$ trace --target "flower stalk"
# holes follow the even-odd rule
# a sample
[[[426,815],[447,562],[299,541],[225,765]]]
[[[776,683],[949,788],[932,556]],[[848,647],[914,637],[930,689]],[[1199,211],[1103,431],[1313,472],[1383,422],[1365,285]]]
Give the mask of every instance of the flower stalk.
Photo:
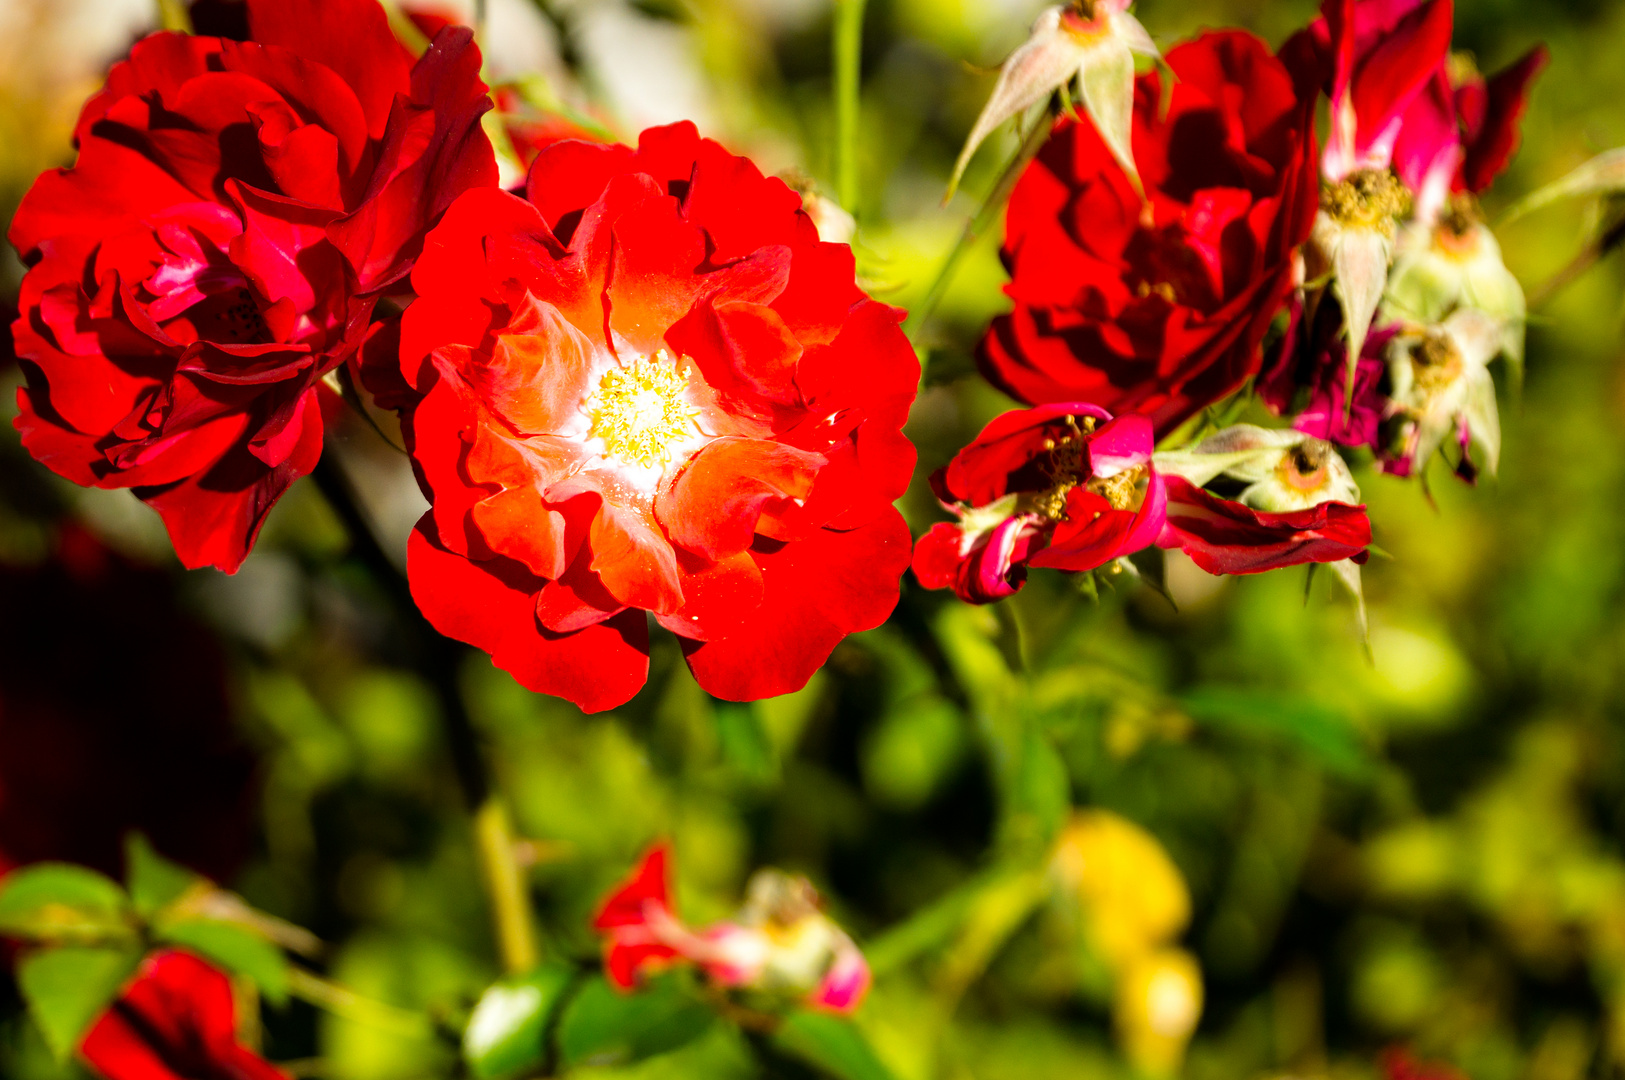
[[[839,202],[849,212],[855,212],[860,195],[857,162],[857,145],[860,106],[862,37],[865,0],[836,0],[833,36],[833,76],[835,119],[834,171]]]

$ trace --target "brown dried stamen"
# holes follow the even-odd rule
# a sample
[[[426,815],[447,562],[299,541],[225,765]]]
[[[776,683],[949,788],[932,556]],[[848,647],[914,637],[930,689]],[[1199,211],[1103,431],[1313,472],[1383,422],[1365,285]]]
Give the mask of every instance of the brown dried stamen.
[[[1396,220],[1408,214],[1411,208],[1411,195],[1393,171],[1386,169],[1365,169],[1354,173],[1339,184],[1323,186],[1321,206],[1325,213],[1341,225],[1377,229],[1392,238]]]
[[[1045,438],[1043,445],[1049,456],[1041,466],[1051,487],[1030,497],[1030,511],[1051,520],[1059,520],[1063,517],[1067,493],[1080,483],[1087,474],[1085,458],[1086,436],[1095,430],[1096,419],[1088,416],[1081,418],[1069,415],[1064,418],[1068,430],[1058,438]]]
[[[1416,383],[1425,392],[1432,393],[1445,388],[1460,377],[1464,364],[1461,354],[1452,340],[1445,333],[1431,333],[1412,349],[1411,355]]]

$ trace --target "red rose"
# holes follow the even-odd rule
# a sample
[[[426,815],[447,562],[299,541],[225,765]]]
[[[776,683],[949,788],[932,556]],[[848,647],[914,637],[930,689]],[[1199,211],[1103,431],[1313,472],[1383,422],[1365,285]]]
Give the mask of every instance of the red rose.
[[[1012,594],[1024,584],[1028,565],[1081,573],[1151,545],[1162,530],[1165,499],[1163,480],[1151,465],[1154,442],[1150,421],[1136,414],[1113,419],[1104,410],[1078,402],[1009,412],[991,421],[974,441],[931,479],[940,501],[960,520],[935,526],[917,543],[912,564],[917,579],[928,589],[951,588],[968,603],[988,603]]]
[[[276,498],[317,463],[323,439],[316,387],[366,333],[376,294],[406,276],[428,226],[461,190],[496,183],[495,161],[478,119],[488,106],[470,31],[448,28],[415,66],[390,33],[383,11],[373,0],[250,0],[251,42],[163,33],[141,40],[86,106],[77,124],[78,163],[40,176],[16,215],[9,238],[32,267],[23,284],[15,336],[28,379],[17,424],[28,451],[60,475],[86,486],[131,488],[162,515],[183,564],[237,569]]]
[[[46,860],[79,862],[120,877],[125,832],[139,829],[163,853],[216,880],[231,880],[250,852],[258,793],[255,758],[236,733],[223,651],[214,636],[178,608],[171,574],[123,561],[82,531],[65,531],[54,559],[37,568],[0,567],[0,609],[13,615],[0,623],[0,868]]]
[[[1235,389],[1260,367],[1260,342],[1292,285],[1293,252],[1309,236],[1318,200],[1311,110],[1298,97],[1286,68],[1255,38],[1243,32],[1216,32],[1174,49],[1166,59],[1178,77],[1165,115],[1162,78],[1154,72],[1136,82],[1133,151],[1149,202],[1143,203],[1093,127],[1064,118],[1011,194],[1003,253],[1014,310],[995,320],[979,351],[983,371],[992,382],[1025,402],[1087,401],[1115,413],[1140,412],[1164,432]]]
[[[566,141],[543,150],[530,173],[528,199],[496,191],[469,192],[430,236],[412,280],[419,298],[403,317],[401,354],[405,379],[425,396],[406,421],[415,461],[433,507],[410,540],[409,573],[419,607],[441,632],[484,649],[525,685],[598,711],[627,701],[647,678],[647,614],[677,634],[700,685],[722,697],[751,700],[800,688],[845,634],[880,624],[894,608],[910,545],[906,526],[891,504],[908,485],[915,451],[900,431],[915,393],[919,369],[892,308],[868,300],[854,283],[853,257],[845,245],[821,243],[796,194],[684,124],[645,131],[637,148]]]
[[[1166,477],[1168,496],[1166,525],[1157,543],[1161,548],[1181,548],[1200,568],[1211,574],[1253,574],[1306,563],[1366,562],[1372,531],[1365,507],[1330,501],[1302,510],[1283,513],[1265,513],[1212,494],[1176,475]]]
[[[237,1041],[234,998],[228,977],[205,962],[185,952],[161,951],[146,958],[132,982],[84,1038],[79,1051],[88,1063],[109,1080],[288,1080],[288,1075]]]

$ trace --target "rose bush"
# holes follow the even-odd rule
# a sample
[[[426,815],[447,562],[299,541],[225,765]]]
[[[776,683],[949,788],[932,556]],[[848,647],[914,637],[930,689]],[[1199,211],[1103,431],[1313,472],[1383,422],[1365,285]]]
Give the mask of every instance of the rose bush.
[[[867,299],[854,283],[852,254],[845,245],[822,243],[797,194],[684,124],[645,131],[637,148],[565,141],[543,150],[531,170],[527,197],[482,190],[462,196],[431,235],[411,280],[419,296],[402,323],[402,375],[422,395],[405,422],[414,460],[433,506],[411,539],[408,570],[417,604],[441,632],[483,648],[525,685],[598,711],[625,702],[646,680],[649,614],[676,635],[700,685],[720,697],[751,700],[802,686],[845,634],[880,624],[894,607],[909,548],[908,528],[891,504],[907,486],[915,451],[901,432],[918,380],[918,365],[898,325],[900,312]]]
[[[1162,433],[1240,386],[1261,365],[1260,343],[1292,286],[1293,253],[1308,236],[1318,201],[1311,105],[1300,100],[1286,67],[1259,40],[1243,32],[1215,32],[1170,50],[1166,62],[1177,76],[1165,114],[1163,78],[1155,72],[1138,77],[1134,107],[1133,154],[1149,200],[1144,203],[1094,128],[1065,118],[1015,187],[1009,204],[1003,258],[1011,276],[1012,313],[995,319],[979,351],[982,371],[999,387],[1028,404],[1083,400],[1114,413],[1143,412]]]
[[[317,388],[366,335],[376,298],[406,276],[428,226],[461,190],[496,183],[495,160],[478,120],[489,105],[470,31],[449,27],[415,65],[390,32],[382,8],[368,0],[250,0],[247,15],[252,41],[158,33],[138,43],[78,118],[76,165],[41,175],[14,218],[9,237],[30,266],[13,332],[27,378],[16,422],[28,451],[57,473],[81,485],[131,489],[161,514],[183,564],[235,570],[246,556],[270,508],[294,480],[315,468],[324,429]]]

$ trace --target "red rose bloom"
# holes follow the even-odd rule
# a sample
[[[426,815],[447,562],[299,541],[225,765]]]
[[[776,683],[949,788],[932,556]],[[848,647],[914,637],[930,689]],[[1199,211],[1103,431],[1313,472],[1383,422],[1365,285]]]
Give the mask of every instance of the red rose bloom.
[[[1330,563],[1350,559],[1359,564],[1367,560],[1372,528],[1365,507],[1329,501],[1303,510],[1281,513],[1265,513],[1212,494],[1175,475],[1166,478],[1168,497],[1166,525],[1156,544],[1163,548],[1181,548],[1200,568],[1211,574],[1253,574],[1306,563]]]
[[[1103,409],[1076,403],[1009,412],[995,419],[931,481],[940,501],[960,520],[933,526],[917,543],[913,559],[915,576],[927,589],[951,588],[968,603],[988,603],[1012,594],[1024,584],[1028,565],[1081,573],[1149,546],[1161,532],[1166,498],[1162,479],[1151,465],[1154,438],[1149,420],[1136,414],[1113,419]]]
[[[288,1080],[288,1075],[237,1041],[234,1002],[229,978],[205,962],[185,952],[161,951],[146,958],[129,986],[84,1037],[80,1051],[85,1060],[108,1080]]]
[[[323,443],[317,386],[366,333],[375,296],[407,274],[426,229],[459,192],[496,181],[495,161],[478,119],[488,106],[470,31],[448,28],[414,67],[373,0],[250,0],[251,42],[160,33],[139,42],[82,112],[76,131],[78,163],[40,176],[15,217],[9,238],[32,267],[23,284],[15,337],[27,376],[17,424],[28,451],[56,472],[81,485],[131,489],[161,513],[183,564],[236,570],[274,502],[293,481],[313,470]]]
[[[1092,125],[1064,119],[1015,187],[1009,204],[1004,255],[1014,311],[995,320],[980,349],[981,368],[992,382],[1025,402],[1088,401],[1114,413],[1140,412],[1164,432],[1235,389],[1260,367],[1260,342],[1292,285],[1293,252],[1310,234],[1318,199],[1311,107],[1299,99],[1287,69],[1255,38],[1241,31],[1206,34],[1169,52],[1167,61],[1178,77],[1165,115],[1160,74],[1142,75],[1136,85],[1132,146],[1148,202],[1142,201]]]
[[[440,632],[483,648],[525,685],[598,711],[627,701],[647,678],[647,614],[677,634],[700,685],[720,697],[752,700],[802,686],[845,634],[880,624],[895,606],[910,544],[906,526],[891,504],[907,486],[915,453],[901,431],[917,385],[918,367],[892,308],[868,300],[854,283],[853,258],[846,245],[821,243],[796,194],[684,124],[645,131],[637,148],[563,141],[542,151],[530,174],[528,199],[496,191],[469,192],[429,237],[412,279],[418,298],[401,324],[403,375],[424,397],[406,421],[414,458],[433,506],[410,541],[408,570],[418,605]]]

